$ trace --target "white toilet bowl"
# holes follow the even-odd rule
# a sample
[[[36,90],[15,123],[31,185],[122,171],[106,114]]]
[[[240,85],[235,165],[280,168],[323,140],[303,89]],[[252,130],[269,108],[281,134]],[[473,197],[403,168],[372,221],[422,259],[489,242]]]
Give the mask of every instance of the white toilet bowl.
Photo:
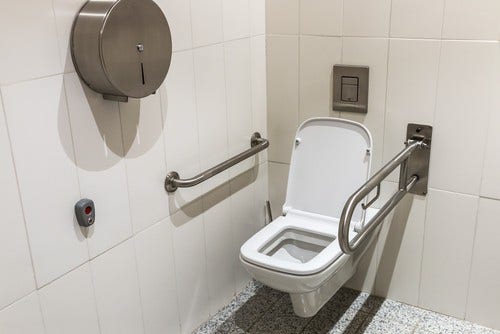
[[[275,289],[290,293],[295,313],[300,316],[309,317],[314,315],[356,271],[358,262],[374,238],[376,233],[355,253],[351,255],[344,254],[340,249],[337,237],[339,218],[346,199],[365,182],[370,173],[372,142],[370,133],[363,125],[350,121],[332,118],[315,118],[304,122],[298,129],[291,160],[286,199],[283,209],[284,214],[260,230],[241,247],[240,258],[247,271],[257,280]],[[365,211],[359,207],[355,212],[356,227],[363,223],[365,218],[375,214],[377,210],[371,209]],[[351,239],[357,234],[353,229],[350,234]]]

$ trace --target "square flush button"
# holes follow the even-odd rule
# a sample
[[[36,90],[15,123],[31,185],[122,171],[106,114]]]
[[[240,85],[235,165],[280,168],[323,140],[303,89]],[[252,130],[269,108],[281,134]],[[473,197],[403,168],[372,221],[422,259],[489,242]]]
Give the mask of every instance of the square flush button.
[[[335,65],[333,72],[334,77],[333,84],[333,110],[338,111],[342,111],[363,113],[367,113],[368,95],[369,67],[363,66]]]
[[[358,102],[358,98],[359,78],[355,77],[349,77],[343,76],[341,80],[342,85],[341,90],[341,100],[344,102]]]

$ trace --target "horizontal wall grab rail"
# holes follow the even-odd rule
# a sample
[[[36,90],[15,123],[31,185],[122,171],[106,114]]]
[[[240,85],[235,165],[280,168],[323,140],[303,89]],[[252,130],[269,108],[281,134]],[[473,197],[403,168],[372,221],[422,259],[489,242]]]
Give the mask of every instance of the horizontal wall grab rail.
[[[386,164],[352,195],[348,199],[344,207],[340,218],[338,235],[340,247],[345,254],[353,254],[361,244],[368,239],[372,232],[382,223],[384,219],[396,206],[408,192],[416,193],[425,195],[427,191],[427,180],[429,164],[432,130],[431,126],[409,124],[406,143],[407,147]],[[351,223],[354,212],[360,203],[371,193],[373,189],[377,188],[376,199],[380,193],[381,182],[391,174],[398,167],[400,167],[399,185],[398,190],[378,211],[368,222],[365,222],[358,233],[349,241],[349,235]],[[362,209],[365,210],[375,201],[371,200],[367,205],[362,205]],[[419,187],[418,191],[414,190]]]
[[[264,150],[269,147],[269,140],[262,138],[260,134],[257,132],[252,135],[250,143],[251,148],[207,170],[189,179],[180,179],[179,175],[176,171],[172,171],[167,174],[164,185],[167,192],[175,192],[179,187],[182,188],[191,187],[199,184],[224,171],[242,161]]]

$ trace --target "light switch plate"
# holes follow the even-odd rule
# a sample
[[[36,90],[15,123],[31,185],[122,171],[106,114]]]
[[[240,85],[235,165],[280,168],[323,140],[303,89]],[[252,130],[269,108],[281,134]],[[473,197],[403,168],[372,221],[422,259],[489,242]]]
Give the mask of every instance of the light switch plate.
[[[362,113],[368,113],[368,98],[369,76],[369,67],[365,66],[339,65],[334,65],[333,74],[333,110],[338,111],[342,111]],[[352,85],[356,80],[357,78],[357,87]]]

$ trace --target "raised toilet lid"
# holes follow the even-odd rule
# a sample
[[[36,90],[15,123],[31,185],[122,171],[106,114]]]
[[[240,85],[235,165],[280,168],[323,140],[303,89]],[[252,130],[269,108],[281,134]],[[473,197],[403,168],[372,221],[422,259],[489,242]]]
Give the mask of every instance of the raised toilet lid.
[[[300,211],[317,214],[339,219],[347,199],[362,185],[366,182],[370,174],[372,146],[372,138],[368,129],[357,122],[335,118],[313,118],[304,122],[297,131],[293,148],[285,203],[283,209],[285,213],[292,211]],[[362,220],[364,214],[363,210],[357,209],[353,216],[353,222],[358,222]]]

